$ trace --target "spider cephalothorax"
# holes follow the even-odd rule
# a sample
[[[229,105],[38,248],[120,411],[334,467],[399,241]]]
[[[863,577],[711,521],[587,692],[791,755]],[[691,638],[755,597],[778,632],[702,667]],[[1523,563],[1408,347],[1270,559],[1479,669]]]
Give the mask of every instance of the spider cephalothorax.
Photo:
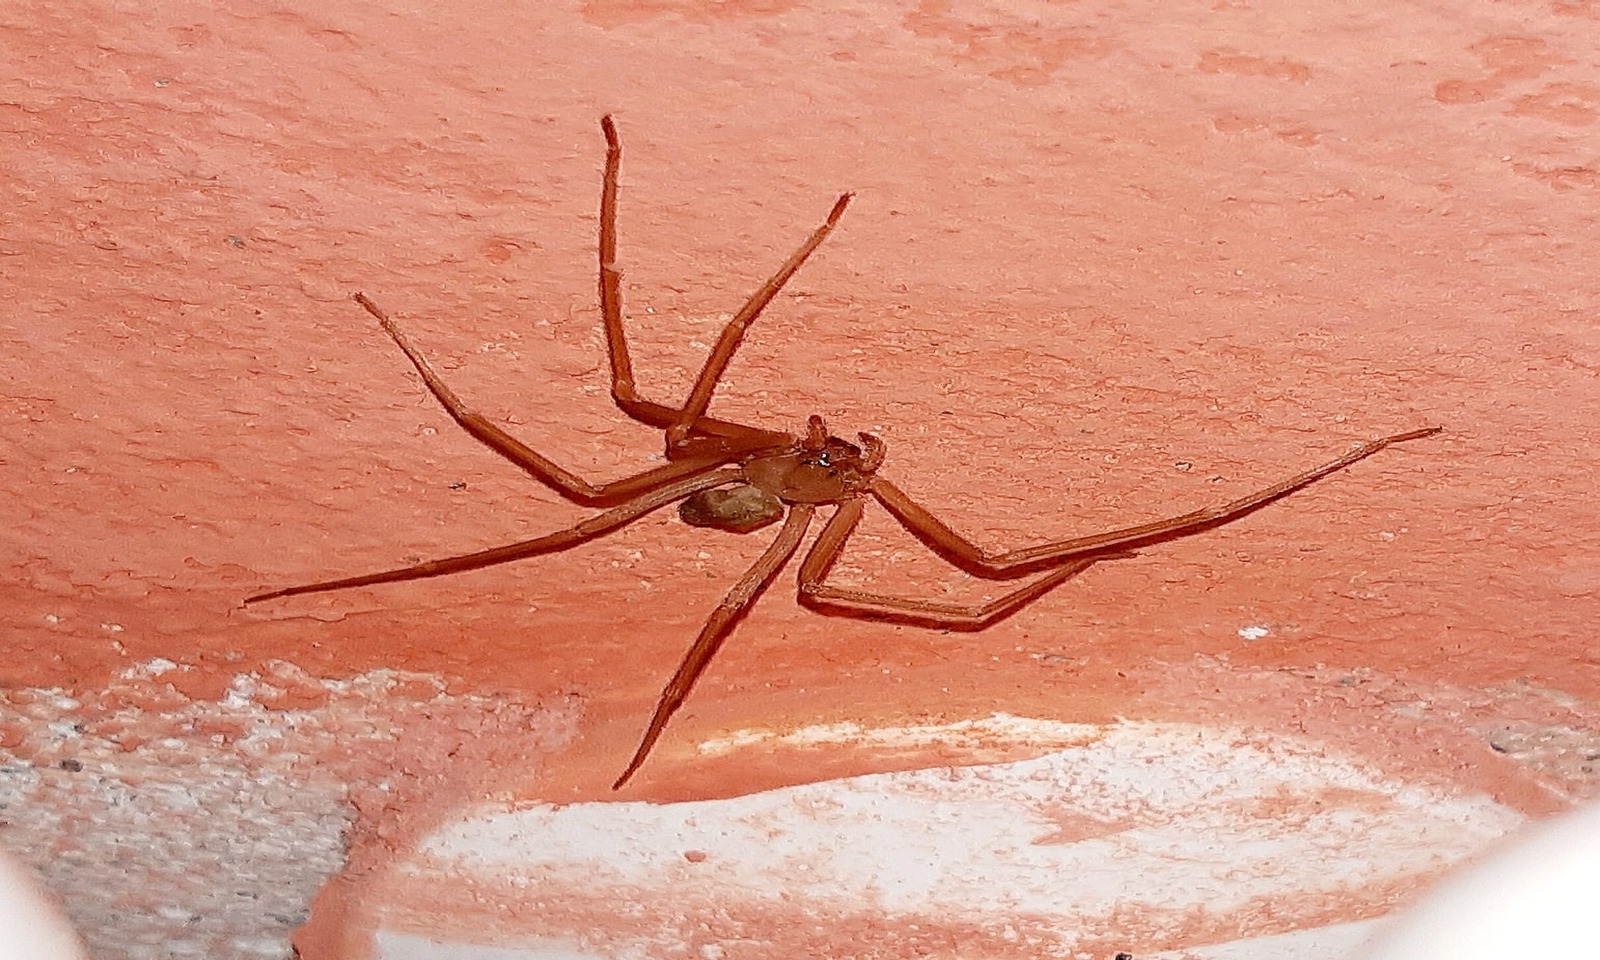
[[[814,416],[810,419],[811,435],[789,451],[755,458],[745,465],[745,473],[749,482],[789,504],[807,503],[812,504],[830,503],[862,493],[882,461],[886,448],[880,440],[868,434],[861,434],[862,447],[825,434],[821,418]]]
[[[621,308],[621,274],[616,262],[616,203],[621,146],[610,116],[601,119],[607,150],[600,212],[599,291],[614,400],[625,415],[665,432],[667,463],[615,481],[595,485],[562,468],[465,406],[392,320],[364,293],[353,296],[404,352],[432,394],[464,429],[498,454],[571,501],[607,509],[570,528],[530,540],[393,570],[271,591],[248,598],[246,602],[449,574],[566,550],[613,532],[653,511],[677,501],[681,518],[693,525],[745,533],[784,520],[776,539],[715,608],[666,686],[630,763],[612,786],[619,789],[639,768],[736,623],[796,553],[819,506],[834,508],[799,565],[798,598],[803,605],[823,613],[960,630],[978,630],[1008,616],[1098,561],[1129,556],[1130,549],[1200,532],[1230,522],[1396,443],[1433,435],[1441,428],[1424,428],[1365,442],[1337,459],[1221,505],[1107,532],[1007,551],[987,551],[962,536],[879,474],[887,448],[875,435],[859,434],[860,445],[829,435],[820,416],[812,416],[802,437],[708,417],[710,397],[747,329],[836,225],[852,196],[841,194],[826,219],[726,325],[682,406],[668,406],[641,398],[635,386]],[[969,574],[998,581],[1040,575],[983,604],[961,605],[837,587],[827,578],[871,499],[938,555]]]

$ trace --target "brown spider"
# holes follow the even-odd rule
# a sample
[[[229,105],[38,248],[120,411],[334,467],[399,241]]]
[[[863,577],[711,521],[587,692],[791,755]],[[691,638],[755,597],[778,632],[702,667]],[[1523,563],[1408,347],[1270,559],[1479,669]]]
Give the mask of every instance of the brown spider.
[[[617,790],[633,776],[737,622],[797,551],[819,504],[835,508],[798,569],[799,603],[823,613],[958,630],[980,630],[1006,617],[1098,561],[1129,556],[1132,548],[1186,536],[1230,522],[1393,444],[1436,434],[1441,428],[1424,428],[1366,442],[1334,460],[1231,502],[1136,526],[1010,551],[992,552],[970,542],[878,474],[887,448],[875,435],[859,433],[859,445],[828,434],[821,416],[811,416],[802,437],[707,417],[710,397],[746,330],[835,226],[853,195],[841,194],[825,221],[727,323],[681,408],[646,401],[636,391],[622,319],[620,272],[616,263],[616,200],[622,147],[608,115],[600,120],[607,148],[600,212],[599,292],[610,363],[613,400],[628,417],[665,431],[666,463],[627,478],[594,485],[547,459],[463,404],[391,319],[363,293],[353,295],[408,357],[435,398],[466,432],[570,501],[606,509],[571,528],[527,541],[388,571],[282,589],[249,597],[245,602],[442,575],[563,551],[607,534],[677,500],[681,517],[690,524],[746,533],[783,518],[781,532],[710,616],[663,691],[636,753],[612,787]],[[858,523],[869,498],[876,500],[905,528],[953,566],[978,577],[1001,580],[1044,574],[986,603],[964,606],[830,586],[827,577]]]

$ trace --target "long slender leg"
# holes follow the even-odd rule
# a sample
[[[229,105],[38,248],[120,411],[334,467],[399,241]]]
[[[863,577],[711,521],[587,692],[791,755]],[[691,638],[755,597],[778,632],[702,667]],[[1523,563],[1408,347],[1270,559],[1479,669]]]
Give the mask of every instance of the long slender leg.
[[[979,631],[1008,616],[1099,561],[1132,555],[1124,552],[1064,560],[1050,572],[989,602],[975,605],[957,605],[828,586],[826,578],[862,516],[863,500],[844,501],[826,524],[803,561],[799,573],[799,599],[802,604],[823,613],[871,618],[928,627],[966,631]]]
[[[570,528],[530,540],[392,570],[270,591],[247,598],[247,604],[281,597],[432,577],[472,570],[535,556],[563,551],[608,533],[635,520],[652,511],[697,492],[739,480],[742,475],[738,469],[731,468],[702,476],[683,479],[643,495],[627,503],[591,517]]]
[[[607,114],[600,119],[607,146],[600,212],[599,247],[599,293],[612,377],[612,395],[619,408],[633,416],[628,406],[640,400],[635,388],[628,344],[622,324],[621,273],[616,261],[617,253],[616,212],[621,150],[620,140],[611,116]]]
[[[1000,578],[1017,577],[1048,568],[1073,557],[1098,556],[1123,548],[1145,545],[1194,534],[1235,520],[1394,444],[1438,434],[1442,428],[1430,427],[1369,441],[1332,461],[1231,502],[1132,527],[1000,553],[986,551],[959,534],[886,480],[874,477],[868,489],[909,530],[947,560],[974,575]]]
[[[648,727],[631,761],[612,786],[614,790],[623,786],[644,762],[673,714],[678,710],[738,620],[770,584],[777,573],[795,553],[814,513],[814,506],[800,503],[792,507],[777,538],[734,586],[710,616],[663,691]]]
[[[360,292],[353,298],[379,321],[380,325],[401,349],[421,376],[428,389],[456,422],[472,436],[543,483],[569,499],[585,505],[606,506],[621,502],[682,478],[700,473],[738,457],[740,453],[736,448],[727,456],[715,458],[690,458],[665,464],[637,475],[608,483],[592,484],[533,450],[481,415],[469,409],[442,379],[399,327],[372,300]]]
[[[657,428],[666,428],[679,421],[680,411],[642,398],[637,392],[626,334],[622,322],[621,272],[617,262],[617,199],[621,152],[620,139],[612,118],[608,114],[600,119],[607,146],[600,212],[599,251],[599,295],[611,372],[613,398],[619,409],[634,419]],[[700,415],[692,419],[695,430],[717,436],[729,437],[762,436],[768,443],[784,441],[786,436]]]
[[[716,385],[749,326],[760,314],[804,262],[833,230],[853,195],[845,192],[839,197],[825,220],[779,269],[755,292],[724,329],[699,375],[676,421],[667,428],[667,441],[669,448],[683,440],[695,423],[705,412]]]

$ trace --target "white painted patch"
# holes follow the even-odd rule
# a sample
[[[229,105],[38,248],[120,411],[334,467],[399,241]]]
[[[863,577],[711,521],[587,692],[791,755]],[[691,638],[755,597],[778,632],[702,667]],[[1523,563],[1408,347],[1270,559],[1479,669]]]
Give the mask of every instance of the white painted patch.
[[[511,947],[460,945],[444,945],[430,937],[397,933],[390,931],[379,931],[376,938],[377,954],[385,960],[438,960],[442,956],[448,956],[449,960],[608,960],[606,956],[584,952],[568,942],[539,940],[525,941]],[[442,955],[441,949],[450,951]]]
[[[559,898],[566,909],[522,918],[517,933],[496,936],[494,911],[467,920],[475,935],[424,949],[431,931],[404,924],[400,910],[389,914],[382,955],[390,960],[456,957],[469,946],[509,949],[516,960],[551,957],[552,944],[578,944],[591,956],[693,956],[696,946],[772,942],[762,918],[803,908],[810,923],[846,925],[864,914],[928,928],[962,924],[1039,957],[1066,957],[1125,923],[1151,936],[1182,936],[1202,916],[1214,929],[1270,900],[1281,928],[1292,925],[1298,902],[1355,901],[1386,883],[1428,873],[1473,852],[1521,821],[1519,815],[1488,800],[1395,781],[1319,745],[1237,728],[1125,722],[1101,728],[998,717],[947,728],[951,742],[1000,726],[1013,741],[1071,742],[1044,757],[1012,763],[874,775],[791,787],[739,798],[678,804],[589,803],[472,810],[426,839],[402,872],[419,895],[443,883],[474,879],[532,905]],[[937,731],[924,727],[850,733],[885,742],[919,742]],[[846,731],[812,727],[779,739],[810,742]],[[564,926],[563,917],[606,917],[605,931]],[[748,731],[712,746],[719,752],[759,740]],[[707,942],[708,911],[716,913],[717,938]],[[741,948],[727,956],[780,956]]]
[[[1258,640],[1270,635],[1270,630],[1267,626],[1254,625],[1241,628],[1237,631],[1237,635],[1248,641]]]
[[[1044,748],[1084,745],[1102,736],[1101,726],[1020,717],[996,712],[988,717],[943,724],[912,725],[888,728],[869,728],[853,722],[811,725],[784,733],[764,728],[739,730],[721,738],[704,741],[697,747],[701,755],[720,755],[762,744],[790,747],[809,747],[833,743],[893,747],[916,747],[936,744],[959,749],[975,749],[999,740],[1009,743],[1025,743]]]

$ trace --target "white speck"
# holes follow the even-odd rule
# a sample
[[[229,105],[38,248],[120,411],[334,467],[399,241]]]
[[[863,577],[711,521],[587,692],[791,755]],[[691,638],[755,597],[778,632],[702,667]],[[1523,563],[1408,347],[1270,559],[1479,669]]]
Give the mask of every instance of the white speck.
[[[102,629],[113,633],[122,632],[124,628],[122,625],[114,623],[101,623],[100,626]]]
[[[167,672],[177,669],[178,665],[174,662],[164,658],[153,658],[146,663],[145,667],[149,674],[154,676],[158,676]]]
[[[1391,541],[1396,538],[1396,534],[1389,531],[1381,531],[1378,535],[1378,539],[1385,541]]]
[[[1255,625],[1240,628],[1237,632],[1238,636],[1248,641],[1258,640],[1269,635],[1270,631],[1268,627]]]
[[[60,617],[54,614],[46,614],[43,619],[48,623],[53,624],[58,624],[60,621]]]

